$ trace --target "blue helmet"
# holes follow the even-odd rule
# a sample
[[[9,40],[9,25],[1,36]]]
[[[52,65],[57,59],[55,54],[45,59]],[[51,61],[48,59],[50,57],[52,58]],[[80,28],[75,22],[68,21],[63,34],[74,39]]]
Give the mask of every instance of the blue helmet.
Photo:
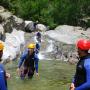
[[[41,37],[41,33],[39,31],[36,35],[36,36]]]

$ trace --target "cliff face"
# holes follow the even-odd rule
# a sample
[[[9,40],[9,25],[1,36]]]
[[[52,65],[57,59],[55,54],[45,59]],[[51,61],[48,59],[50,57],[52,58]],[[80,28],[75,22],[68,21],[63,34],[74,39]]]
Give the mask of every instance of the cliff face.
[[[0,26],[3,27],[3,31],[4,33],[8,32],[11,33],[14,27],[15,28],[18,30],[24,30],[25,24],[23,19],[17,17],[3,7],[1,5],[0,8]],[[1,30],[0,29],[0,31],[1,31]]]
[[[21,50],[22,49],[20,49],[23,44],[24,46],[24,31],[23,33],[25,25],[24,22],[24,20],[20,18],[17,17],[7,10],[3,8],[5,7],[0,6],[0,42],[2,42],[4,44],[3,57],[2,56],[3,63],[8,61],[13,60],[19,58],[17,56],[20,54]]]

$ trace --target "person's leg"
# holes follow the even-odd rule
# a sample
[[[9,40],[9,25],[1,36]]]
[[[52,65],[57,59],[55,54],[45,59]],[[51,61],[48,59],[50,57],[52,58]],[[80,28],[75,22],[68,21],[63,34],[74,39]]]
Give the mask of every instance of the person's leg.
[[[33,77],[34,73],[34,69],[30,68],[29,67],[28,76],[29,79]]]
[[[23,71],[21,71],[21,76],[20,74],[21,79],[24,79],[28,71],[28,67],[27,69],[25,66]]]

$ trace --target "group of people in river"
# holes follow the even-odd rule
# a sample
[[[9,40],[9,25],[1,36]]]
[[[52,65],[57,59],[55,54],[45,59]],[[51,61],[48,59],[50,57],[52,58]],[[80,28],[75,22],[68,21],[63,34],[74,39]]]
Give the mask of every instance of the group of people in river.
[[[79,62],[77,64],[76,68],[76,72],[73,80],[70,86],[69,90],[90,90],[90,55],[88,51],[89,51],[90,47],[90,40],[85,39],[81,39],[77,41],[76,45],[77,51],[79,58]],[[27,45],[27,49],[26,47],[25,49],[22,53],[20,57],[20,59],[18,63],[17,71],[21,79],[24,80],[26,77],[27,75],[28,79],[34,78],[33,77],[34,73],[36,73],[36,76],[39,77],[38,64],[39,61],[38,54],[40,50],[41,38],[41,33],[38,31],[36,35],[37,42],[35,43],[29,43],[31,44]],[[2,63],[2,57],[4,48],[4,44],[0,42],[0,90],[8,90],[7,85],[7,78],[10,78],[10,74],[5,71],[4,66]],[[22,68],[23,66],[23,70]]]

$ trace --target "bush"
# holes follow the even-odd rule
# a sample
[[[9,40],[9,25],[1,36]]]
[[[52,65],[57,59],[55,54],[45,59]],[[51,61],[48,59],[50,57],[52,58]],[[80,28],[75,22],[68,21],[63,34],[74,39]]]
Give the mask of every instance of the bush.
[[[90,13],[89,14],[90,9],[89,7],[90,3],[90,0],[77,0],[79,1],[75,0],[51,0],[53,1],[49,0],[1,0],[0,3],[0,4],[4,6],[10,10],[15,14],[20,17],[26,20],[31,20],[36,21],[38,20],[39,22],[47,25],[50,26],[51,29],[55,28],[56,26],[62,24],[75,25],[75,26],[79,25],[78,22],[79,24],[79,20],[87,16],[89,17]],[[88,25],[87,23],[88,27],[90,25],[88,21]]]

